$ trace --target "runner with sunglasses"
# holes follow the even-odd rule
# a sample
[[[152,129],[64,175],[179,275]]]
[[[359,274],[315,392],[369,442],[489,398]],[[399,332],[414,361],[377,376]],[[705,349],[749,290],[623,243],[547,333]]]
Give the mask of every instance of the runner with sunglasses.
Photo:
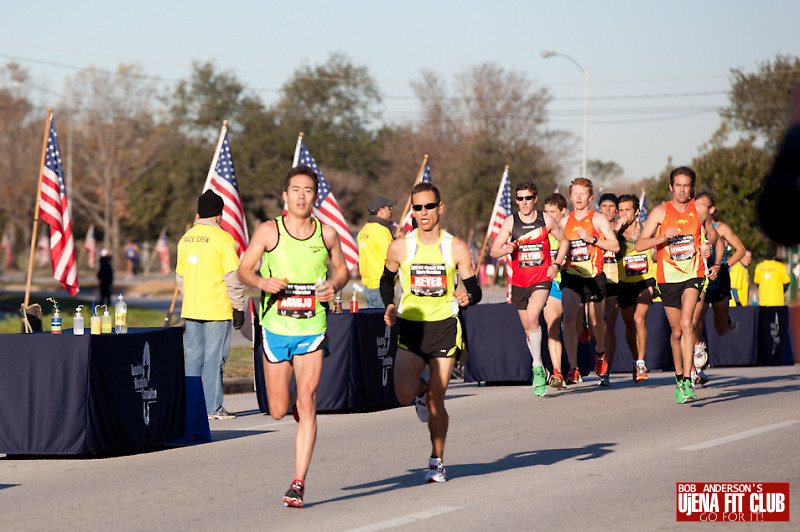
[[[538,196],[536,185],[528,180],[515,185],[518,212],[504,220],[490,250],[490,255],[495,258],[511,255],[512,274],[511,301],[517,310],[525,332],[526,340],[532,359],[534,396],[544,396],[547,390],[548,376],[543,364],[541,352],[542,344],[542,331],[540,325],[540,316],[550,293],[552,281],[556,276],[564,260],[568,245],[562,229],[556,220],[548,214],[534,209]],[[558,250],[553,261],[550,251],[550,233],[558,240]],[[564,382],[559,370],[555,367],[554,377]],[[560,386],[554,381],[554,387]]]
[[[425,478],[425,482],[445,482],[446,478],[443,456],[449,419],[444,403],[445,395],[456,359],[463,347],[461,328],[457,315],[459,307],[477,304],[481,300],[482,293],[473,270],[470,251],[466,243],[440,229],[440,217],[444,209],[438,189],[430,183],[418,183],[412,190],[411,199],[413,211],[418,227],[407,235],[392,242],[389,247],[380,286],[381,295],[386,308],[384,320],[389,326],[398,325],[398,348],[395,362],[394,377],[395,394],[401,405],[414,403],[419,419],[428,424],[432,449]],[[394,281],[399,270],[403,292],[399,308],[394,304]],[[457,274],[462,278],[465,289],[457,289]],[[426,363],[429,367],[429,373],[425,369]]]

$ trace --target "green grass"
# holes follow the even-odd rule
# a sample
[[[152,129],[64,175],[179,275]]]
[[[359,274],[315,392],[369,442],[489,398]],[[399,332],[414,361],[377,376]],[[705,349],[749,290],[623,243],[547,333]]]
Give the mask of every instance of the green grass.
[[[253,358],[253,351],[250,346],[236,346],[230,348],[223,375],[224,378],[253,377],[254,373]]]

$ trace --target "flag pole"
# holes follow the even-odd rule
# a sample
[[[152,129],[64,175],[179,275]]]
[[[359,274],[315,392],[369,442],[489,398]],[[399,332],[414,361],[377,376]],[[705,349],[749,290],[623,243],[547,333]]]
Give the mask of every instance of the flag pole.
[[[35,203],[34,216],[29,257],[25,295],[24,296],[23,308],[27,309],[30,297],[30,290],[32,278],[34,257],[36,244],[36,238],[38,230],[38,226],[40,206],[40,199],[44,166],[46,153],[47,143],[52,113],[52,107],[47,107],[47,114],[46,125],[44,135],[42,153],[38,173],[38,182]]]
[[[485,253],[486,248],[488,241],[489,235],[492,227],[488,226],[482,246],[479,255],[476,269],[479,269],[482,263]],[[504,174],[508,172],[510,166],[506,165],[504,168]],[[494,212],[491,213],[490,220],[490,225],[491,225]],[[503,184],[503,180],[501,178],[501,188]],[[498,191],[498,195],[502,192]]]
[[[302,141],[304,137],[304,132],[299,132],[299,133],[293,158],[292,167],[297,167],[299,160],[300,148]]]
[[[425,154],[417,176],[414,185],[419,183],[423,175],[425,166],[429,157],[428,154]],[[409,196],[401,217],[399,219],[401,224],[402,224],[410,208],[411,202],[411,193]]]

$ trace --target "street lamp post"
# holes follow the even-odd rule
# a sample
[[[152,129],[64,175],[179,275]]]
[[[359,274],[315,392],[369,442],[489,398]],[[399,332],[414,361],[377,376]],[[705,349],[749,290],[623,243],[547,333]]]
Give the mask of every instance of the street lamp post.
[[[568,55],[551,51],[541,51],[540,53],[543,58],[547,58],[560,56],[569,60],[573,63],[580,69],[584,76],[584,110],[583,133],[582,175],[582,177],[587,177],[587,148],[588,126],[588,87],[589,73],[588,69],[581,66],[575,59]]]

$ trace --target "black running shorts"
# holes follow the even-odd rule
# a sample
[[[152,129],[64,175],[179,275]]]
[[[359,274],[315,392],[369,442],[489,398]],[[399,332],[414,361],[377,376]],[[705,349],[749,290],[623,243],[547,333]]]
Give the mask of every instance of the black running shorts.
[[[627,308],[635,304],[640,293],[645,290],[656,287],[656,281],[652,277],[644,280],[638,281],[633,283],[621,282],[618,285],[618,304],[620,308]]]
[[[453,317],[440,321],[412,321],[398,318],[398,348],[408,351],[422,358],[427,362],[431,358],[444,358],[458,355],[463,346],[461,326],[457,317]]]
[[[561,286],[562,292],[568,289],[580,295],[582,303],[603,301],[606,296],[606,275],[602,273],[595,277],[586,278],[562,272],[561,281]]]
[[[552,281],[543,281],[528,287],[519,287],[511,285],[511,301],[515,308],[519,310],[526,310],[527,308],[529,299],[533,292],[539,290],[545,290],[550,291],[552,285]]]
[[[683,293],[688,289],[695,289],[699,292],[702,288],[703,278],[695,278],[677,283],[659,283],[658,288],[661,294],[661,297],[664,307],[681,308],[681,298]]]

